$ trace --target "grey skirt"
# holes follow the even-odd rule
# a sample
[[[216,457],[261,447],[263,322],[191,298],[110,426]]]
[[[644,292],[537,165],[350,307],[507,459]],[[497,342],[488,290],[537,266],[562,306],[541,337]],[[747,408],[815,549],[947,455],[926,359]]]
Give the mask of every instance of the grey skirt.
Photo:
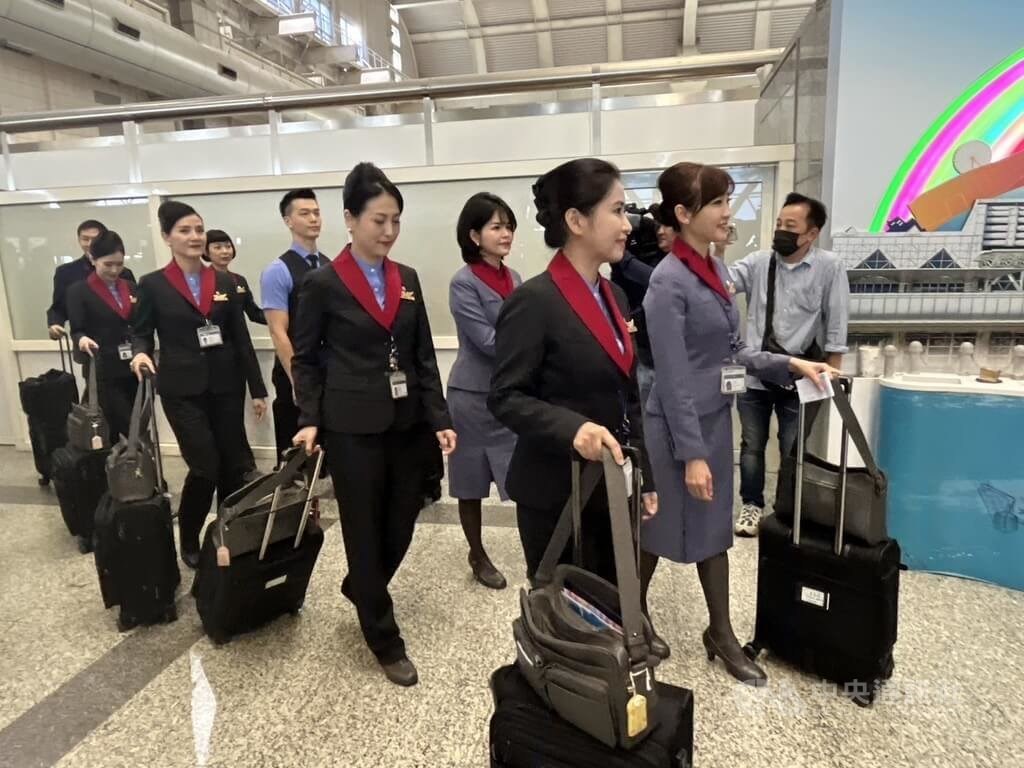
[[[516,442],[516,436],[496,420],[486,407],[487,393],[448,388],[447,401],[454,428],[458,436],[456,451],[448,457],[449,494],[456,499],[484,499],[490,495],[490,484],[494,483],[502,500],[508,500],[505,483],[508,468]]]

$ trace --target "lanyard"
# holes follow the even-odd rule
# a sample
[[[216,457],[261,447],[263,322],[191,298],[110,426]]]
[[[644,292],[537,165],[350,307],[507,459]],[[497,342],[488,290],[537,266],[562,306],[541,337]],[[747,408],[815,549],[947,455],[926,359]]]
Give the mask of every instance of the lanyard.
[[[399,365],[397,348],[394,337],[390,335],[388,345],[388,364],[390,372],[397,372],[399,369]]]

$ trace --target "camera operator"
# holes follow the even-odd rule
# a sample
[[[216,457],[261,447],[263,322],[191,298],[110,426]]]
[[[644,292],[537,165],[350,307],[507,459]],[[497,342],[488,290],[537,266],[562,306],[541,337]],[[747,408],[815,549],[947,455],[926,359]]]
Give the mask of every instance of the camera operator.
[[[637,376],[640,392],[641,404],[645,403],[654,381],[653,361],[642,306],[652,272],[665,255],[670,252],[675,234],[671,227],[667,227],[658,223],[658,204],[654,203],[647,210],[630,203],[625,209],[633,227],[627,243],[623,259],[611,267],[611,280],[624,290],[627,296],[630,312],[628,318],[636,327],[634,339],[637,356]]]

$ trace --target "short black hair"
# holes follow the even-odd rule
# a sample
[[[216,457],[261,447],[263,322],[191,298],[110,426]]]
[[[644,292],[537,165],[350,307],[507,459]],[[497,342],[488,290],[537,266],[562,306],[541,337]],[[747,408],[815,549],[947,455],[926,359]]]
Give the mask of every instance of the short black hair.
[[[105,230],[99,235],[93,239],[90,245],[89,253],[93,260],[99,259],[117,253],[125,254],[125,249],[124,244],[122,239],[116,231]]]
[[[502,198],[487,192],[480,192],[469,198],[463,208],[458,219],[456,231],[457,241],[460,247],[463,261],[470,264],[479,262],[482,258],[480,247],[470,236],[471,231],[480,232],[492,218],[498,212],[513,231],[517,228],[517,220],[510,206]]]
[[[571,209],[575,209],[585,216],[589,215],[597,204],[607,196],[615,181],[620,179],[619,169],[609,162],[594,158],[581,158],[564,163],[541,176],[533,185],[534,203],[537,210],[536,220],[544,229],[545,243],[551,248],[561,248],[567,243],[569,231],[565,221],[565,213]]]
[[[76,235],[81,235],[83,231],[91,229],[96,229],[102,234],[108,231],[106,226],[98,220],[90,219],[82,222],[77,228]]]
[[[783,207],[794,205],[807,205],[807,219],[816,229],[823,230],[828,219],[827,207],[821,201],[801,194],[796,192],[791,192],[786,196]]]
[[[206,246],[202,255],[203,260],[210,262],[208,254],[210,245],[218,243],[227,243],[231,245],[232,249],[232,260],[237,254],[233,240],[225,231],[217,229],[211,229],[206,231]]]
[[[168,200],[160,204],[158,211],[158,218],[162,234],[168,235],[179,220],[192,215],[199,215],[194,208],[184,203],[172,200]]]
[[[282,218],[288,215],[290,206],[293,201],[299,199],[308,199],[316,201],[317,199],[314,191],[309,188],[294,189],[286,193],[282,198],[279,204],[279,210]]]
[[[354,216],[361,215],[369,201],[383,194],[388,194],[396,200],[400,212],[404,211],[404,200],[397,186],[375,164],[368,162],[361,162],[355,166],[346,177],[343,189],[343,208]]]

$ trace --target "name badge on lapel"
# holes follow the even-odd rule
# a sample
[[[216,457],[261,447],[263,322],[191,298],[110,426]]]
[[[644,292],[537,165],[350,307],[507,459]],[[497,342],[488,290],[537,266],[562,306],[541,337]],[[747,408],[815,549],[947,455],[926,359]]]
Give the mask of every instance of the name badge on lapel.
[[[206,349],[221,346],[223,343],[221,329],[217,325],[208,323],[198,328],[197,333],[200,349]]]
[[[404,398],[408,396],[408,391],[407,378],[405,373],[401,371],[393,371],[388,374],[389,385],[392,398],[396,400]]]
[[[721,377],[721,393],[727,395],[740,394],[746,392],[746,369],[742,366],[726,366],[722,368]]]
[[[133,356],[131,343],[126,342],[117,346],[118,356],[119,361],[130,361]]]

